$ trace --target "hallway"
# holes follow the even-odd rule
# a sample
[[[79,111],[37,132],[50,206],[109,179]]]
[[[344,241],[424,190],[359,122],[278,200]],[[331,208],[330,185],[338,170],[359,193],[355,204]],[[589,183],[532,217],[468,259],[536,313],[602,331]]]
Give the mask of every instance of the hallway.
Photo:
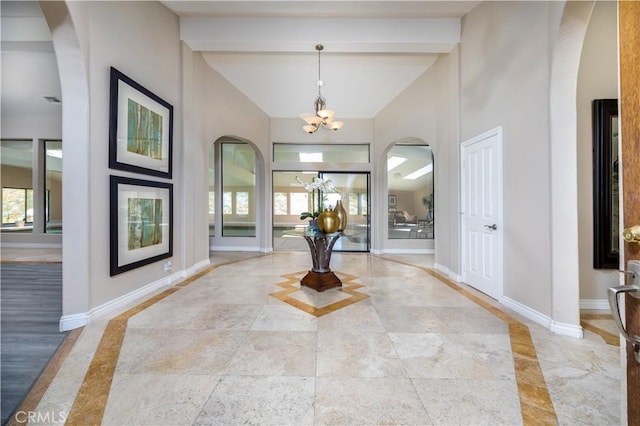
[[[299,287],[298,280],[310,266],[307,252],[269,254],[212,252],[212,267],[109,320],[97,321],[85,327],[34,410],[66,418],[69,424],[292,424],[523,424],[546,423],[600,425],[620,424],[620,382],[619,349],[588,330],[581,340],[556,335],[517,316],[479,293],[432,274],[430,255],[376,255],[335,253],[330,266],[343,281],[343,287],[320,293]]]

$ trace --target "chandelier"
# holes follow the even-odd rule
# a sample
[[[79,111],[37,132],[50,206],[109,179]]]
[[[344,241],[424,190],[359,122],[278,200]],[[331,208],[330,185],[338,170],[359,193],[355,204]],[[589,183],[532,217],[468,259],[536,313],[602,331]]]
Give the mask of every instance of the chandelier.
[[[337,131],[342,127],[344,123],[340,121],[333,121],[333,119],[335,112],[326,108],[326,102],[321,93],[321,89],[324,83],[321,79],[320,66],[320,60],[321,52],[324,48],[324,45],[319,44],[314,47],[318,53],[318,95],[314,103],[315,114],[304,114],[300,116],[307,124],[303,126],[303,130],[310,134],[314,133],[321,127],[326,128],[324,129]]]

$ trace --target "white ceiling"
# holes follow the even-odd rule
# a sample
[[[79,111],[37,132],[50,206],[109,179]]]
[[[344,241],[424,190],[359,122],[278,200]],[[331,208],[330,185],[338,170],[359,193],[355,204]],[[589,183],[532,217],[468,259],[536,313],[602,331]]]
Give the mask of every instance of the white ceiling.
[[[271,117],[297,117],[312,110],[317,91],[317,53],[313,47],[320,43],[325,45],[321,62],[323,86],[322,92],[328,107],[336,111],[336,118],[372,118],[434,63],[438,53],[449,51],[459,37],[460,18],[477,5],[480,1],[319,1],[315,0],[275,1],[236,1],[161,1],[165,6],[181,17],[181,38],[194,50],[202,52],[208,64],[221,74]],[[3,0],[0,4],[2,16],[2,113],[46,110],[57,107],[46,102],[43,96],[60,96],[60,89],[49,35],[45,37],[46,26],[36,2]]]
[[[50,33],[37,2],[25,1],[0,1],[1,27],[1,58],[2,62],[1,77],[1,86],[2,114],[46,114],[55,111],[60,112],[60,104],[50,104],[43,96],[54,96],[60,98],[61,93],[56,61]]]

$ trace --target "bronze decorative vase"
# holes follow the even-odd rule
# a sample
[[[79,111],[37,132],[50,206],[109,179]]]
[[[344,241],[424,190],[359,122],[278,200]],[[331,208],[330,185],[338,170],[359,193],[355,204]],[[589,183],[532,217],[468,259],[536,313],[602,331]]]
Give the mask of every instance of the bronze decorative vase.
[[[340,219],[336,213],[329,208],[325,208],[323,212],[321,212],[317,219],[319,231],[326,234],[331,234],[337,232],[340,225]]]
[[[335,207],[334,210],[339,219],[339,224],[338,231],[342,232],[346,229],[347,225],[347,213],[343,206],[342,201],[338,199]]]

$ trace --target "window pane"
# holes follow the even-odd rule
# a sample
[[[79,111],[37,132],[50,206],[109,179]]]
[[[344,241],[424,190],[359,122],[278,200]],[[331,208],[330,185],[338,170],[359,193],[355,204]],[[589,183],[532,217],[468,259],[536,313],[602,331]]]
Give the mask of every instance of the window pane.
[[[341,200],[341,195],[338,193],[328,193],[324,194],[324,200],[323,207],[333,209],[336,205],[338,200]]]
[[[302,212],[309,211],[310,209],[310,201],[309,194],[305,192],[306,193],[290,192],[291,202],[291,214],[299,216]]]
[[[214,227],[215,207],[215,191],[209,191],[208,207],[209,225],[209,236],[214,236],[214,232],[215,226]]]
[[[221,144],[222,166],[223,209],[222,228],[222,236],[256,237],[255,217],[256,213],[254,198],[255,190],[255,151],[248,143],[234,142],[224,142]]]
[[[24,221],[26,214],[26,189],[8,188],[2,188],[2,201],[3,209],[2,224],[11,224],[20,221]]]
[[[275,192],[274,195],[274,215],[288,215],[288,201],[287,194],[282,192]]]
[[[347,225],[345,229],[345,237],[338,240],[334,247],[334,251],[368,251],[369,247],[369,220],[368,216],[362,213],[362,206],[358,204],[358,194],[368,193],[369,173],[336,172],[332,173],[324,172],[319,176],[323,179],[331,181],[336,188],[336,192],[330,192],[326,194],[325,206],[328,205],[333,208],[340,198],[342,201],[342,205],[347,213]]]
[[[272,222],[272,231],[274,250],[308,250],[308,246],[304,239],[300,237],[299,231],[305,228],[308,224],[308,220],[300,220],[300,213],[309,210],[308,198],[308,194],[302,186],[296,182],[296,178],[305,176],[302,172],[282,171],[274,171],[272,182],[273,199]],[[314,172],[313,176],[318,175]]]
[[[45,233],[62,233],[62,156],[63,154],[61,141],[45,141],[45,162],[46,182],[45,205]]]
[[[2,194],[2,232],[32,232],[33,217],[34,213],[33,208],[33,144],[31,140],[2,140],[0,146]]]
[[[233,213],[232,204],[232,193],[230,192],[224,192],[223,195],[223,214],[227,215],[231,215]]]
[[[249,207],[248,192],[237,192],[236,195],[236,214],[239,215],[248,215],[249,211]]]
[[[296,144],[274,143],[274,161],[279,162],[287,162],[320,163],[324,162],[335,163],[369,163],[369,145],[365,144]]]
[[[354,193],[350,193],[349,196],[349,215],[355,215],[359,214],[359,200],[358,195],[360,194]]]
[[[396,145],[389,152],[387,156],[388,186],[388,239],[419,238],[434,238],[433,231],[433,155],[430,147],[426,145]]]
[[[360,210],[359,214],[366,216],[368,215],[368,200],[367,195],[366,193],[363,193],[359,194],[359,201]]]
[[[208,179],[209,191],[208,213],[209,229],[209,236],[211,237],[215,236],[215,150],[213,146],[212,146],[209,153]]]

